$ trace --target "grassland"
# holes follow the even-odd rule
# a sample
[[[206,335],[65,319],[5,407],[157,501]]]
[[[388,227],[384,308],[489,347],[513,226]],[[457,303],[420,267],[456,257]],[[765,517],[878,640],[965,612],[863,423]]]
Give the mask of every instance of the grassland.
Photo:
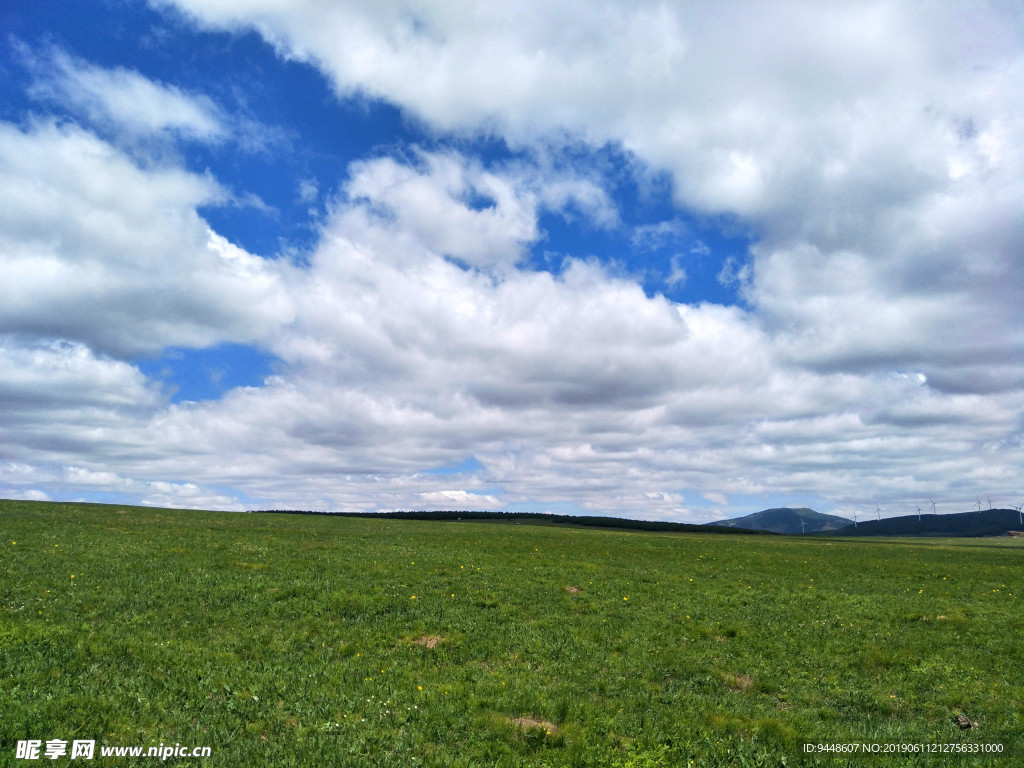
[[[0,509],[0,763],[12,763],[17,739],[95,739],[99,745],[210,745],[212,757],[167,762],[206,766],[420,765],[437,766],[1012,765],[1024,755],[1021,540],[871,540],[644,533],[530,526],[233,514],[3,501]],[[852,758],[802,754],[802,742],[1001,743],[1003,756]],[[60,760],[48,764],[123,765],[97,755],[93,762]],[[963,732],[952,721],[956,712],[979,725]]]

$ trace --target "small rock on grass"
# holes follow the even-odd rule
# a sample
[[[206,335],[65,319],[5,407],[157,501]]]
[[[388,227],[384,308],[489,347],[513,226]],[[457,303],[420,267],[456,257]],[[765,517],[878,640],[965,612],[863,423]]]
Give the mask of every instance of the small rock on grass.
[[[969,718],[962,714],[956,714],[953,719],[961,730],[965,730],[978,727],[977,722],[971,721]]]

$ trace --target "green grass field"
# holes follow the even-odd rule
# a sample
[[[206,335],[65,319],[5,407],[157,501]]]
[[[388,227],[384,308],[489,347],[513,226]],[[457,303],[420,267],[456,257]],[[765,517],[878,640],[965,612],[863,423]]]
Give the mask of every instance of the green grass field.
[[[206,766],[422,765],[439,766],[1012,765],[1024,759],[1023,540],[873,540],[641,533],[560,527],[219,513],[4,501],[0,505],[0,764],[39,764],[14,759],[18,739],[95,739],[97,759],[44,761],[56,765],[155,765],[157,758],[100,759],[99,744],[210,746],[211,757],[168,760],[169,764]],[[1003,755],[850,758],[803,754],[802,742],[1002,744]],[[961,731],[952,720],[960,712],[979,727]]]

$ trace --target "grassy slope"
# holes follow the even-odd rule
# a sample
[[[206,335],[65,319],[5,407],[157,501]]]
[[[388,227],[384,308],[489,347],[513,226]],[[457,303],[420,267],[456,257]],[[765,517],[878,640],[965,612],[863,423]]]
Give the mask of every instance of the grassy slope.
[[[87,738],[111,745],[174,743],[212,746],[213,757],[175,765],[688,765],[826,765],[799,754],[800,741],[999,742],[1019,756],[1024,743],[1020,584],[1024,552],[1020,541],[890,541],[634,533],[535,526],[472,525],[294,516],[224,514],[0,501],[0,754],[12,758],[15,739]],[[1013,760],[903,759],[900,765],[1009,765]],[[960,710],[982,727],[961,733],[950,720]],[[522,728],[510,721],[520,716],[548,721],[557,727]],[[413,641],[431,634],[445,638],[433,649]]]

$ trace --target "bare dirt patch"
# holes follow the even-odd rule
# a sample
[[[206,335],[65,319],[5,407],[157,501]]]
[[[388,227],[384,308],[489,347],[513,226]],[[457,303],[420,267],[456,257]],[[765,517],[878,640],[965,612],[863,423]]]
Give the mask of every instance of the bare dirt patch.
[[[725,675],[725,683],[729,690],[736,693],[750,690],[754,684],[753,679],[747,675]]]
[[[528,717],[521,717],[517,718],[510,718],[508,721],[526,730],[537,728],[543,729],[548,734],[554,734],[557,730],[557,726],[549,721],[538,718]]]
[[[411,642],[427,647],[426,648],[432,649],[444,641],[445,638],[439,635],[426,635],[415,639]]]
[[[567,586],[565,589],[567,593],[574,594],[579,594],[583,591],[581,589],[575,586]]]

